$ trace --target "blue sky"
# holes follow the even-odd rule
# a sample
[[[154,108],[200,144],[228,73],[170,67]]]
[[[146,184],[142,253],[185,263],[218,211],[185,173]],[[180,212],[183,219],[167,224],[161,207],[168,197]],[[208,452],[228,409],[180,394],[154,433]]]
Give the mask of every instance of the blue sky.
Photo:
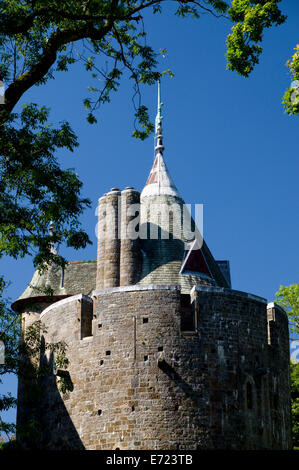
[[[288,16],[287,22],[282,26],[266,31],[263,43],[264,50],[260,62],[250,77],[246,79],[226,70],[225,40],[231,26],[228,21],[204,15],[198,20],[175,18],[168,9],[161,15],[146,14],[145,21],[149,43],[157,49],[166,48],[169,55],[160,61],[159,70],[170,68],[176,77],[166,77],[162,83],[164,151],[165,159],[176,186],[187,204],[204,203],[204,236],[215,259],[230,259],[232,287],[262,296],[272,301],[279,286],[298,282],[298,118],[285,115],[281,102],[284,91],[290,84],[291,78],[285,64],[299,40],[298,33],[299,3],[292,0],[284,0],[280,7]],[[60,252],[70,260],[96,259],[95,212],[98,197],[113,187],[133,186],[142,191],[153,161],[153,137],[141,142],[131,137],[133,129],[132,83],[125,76],[117,94],[112,95],[111,103],[104,106],[97,112],[98,124],[92,126],[86,122],[86,113],[82,103],[87,94],[86,87],[94,84],[88,73],[77,65],[68,73],[61,72],[44,87],[35,87],[24,96],[19,104],[33,102],[51,107],[50,121],[56,124],[63,119],[69,121],[79,138],[80,145],[73,154],[64,151],[59,153],[61,165],[75,169],[84,184],[83,194],[91,199],[93,205],[80,219],[93,242],[92,246],[80,251],[62,248]],[[12,282],[8,294],[13,302],[30,282],[33,272],[32,259],[17,260],[1,259],[1,272]],[[149,109],[153,120],[156,112],[156,86],[142,89],[143,102]],[[3,388],[16,392],[16,379],[9,378]]]

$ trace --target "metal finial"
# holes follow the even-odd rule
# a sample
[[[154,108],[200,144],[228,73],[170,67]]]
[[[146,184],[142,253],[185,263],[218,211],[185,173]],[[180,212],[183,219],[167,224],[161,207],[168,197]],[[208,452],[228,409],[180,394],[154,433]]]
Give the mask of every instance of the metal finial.
[[[159,124],[160,125],[161,125],[163,117],[161,113],[162,108],[163,104],[161,101],[161,89],[160,78],[158,81],[158,100],[157,113],[155,121],[155,133],[157,134]]]
[[[155,138],[156,142],[155,149],[155,156],[161,154],[163,154],[164,148],[163,144],[162,125],[162,121],[163,117],[161,113],[162,108],[163,104],[161,101],[161,93],[160,80],[158,80],[158,106],[156,118],[155,123]]]

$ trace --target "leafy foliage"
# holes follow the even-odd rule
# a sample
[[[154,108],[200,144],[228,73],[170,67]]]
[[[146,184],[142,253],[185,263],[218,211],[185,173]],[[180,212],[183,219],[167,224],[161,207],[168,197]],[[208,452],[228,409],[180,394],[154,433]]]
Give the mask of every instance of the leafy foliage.
[[[142,139],[152,131],[152,126],[145,122],[146,110],[140,100],[139,84],[154,84],[161,74],[157,69],[158,61],[158,53],[147,43],[144,25],[144,16],[147,10],[152,10],[154,14],[160,14],[167,4],[166,0],[141,0],[133,2],[125,0],[95,0],[91,1],[71,0],[26,0],[19,2],[12,0],[1,0],[0,5],[0,41],[1,59],[0,76],[9,85],[5,94],[5,105],[1,106],[0,119],[5,120],[22,95],[33,85],[46,83],[48,79],[54,78],[55,71],[66,71],[76,62],[81,61],[97,86],[89,86],[87,90],[96,97],[86,97],[83,104],[88,111],[87,120],[91,123],[97,122],[94,111],[102,104],[110,101],[112,92],[117,92],[123,74],[127,72],[134,85],[135,114],[137,125],[142,126],[132,135]],[[259,60],[262,49],[260,44],[266,28],[283,23],[286,18],[277,7],[280,0],[234,0],[230,2],[222,0],[174,1],[176,15],[181,18],[190,17],[198,18],[203,14],[209,13],[217,17],[225,17],[234,23],[231,34],[227,37],[227,68],[247,77]]]
[[[9,440],[5,440],[5,439],[0,437],[0,451],[3,450],[11,451],[12,450],[24,450],[23,446],[22,445],[19,441],[18,442],[13,434],[11,436],[10,434]]]
[[[295,284],[291,284],[290,286],[280,286],[279,292],[276,292],[276,302],[284,308],[288,315],[291,326],[291,331],[296,332],[294,333],[299,333],[299,283]]]
[[[287,65],[290,71],[291,76],[293,81],[292,82],[291,87],[287,89],[285,93],[283,98],[283,102],[286,112],[290,115],[299,115],[299,44],[294,48],[295,52],[290,60],[287,61]]]
[[[288,286],[280,286],[279,292],[276,292],[276,302],[283,307],[288,315],[291,325],[291,331],[299,334],[299,284],[292,284]],[[292,427],[292,431],[293,447],[295,450],[299,450],[299,363],[290,361],[290,374],[291,396]]]
[[[89,240],[87,235],[81,229],[77,219],[85,207],[90,205],[89,200],[79,197],[82,185],[74,171],[61,169],[55,156],[56,149],[66,148],[72,152],[77,145],[77,139],[67,122],[62,122],[59,128],[53,128],[47,121],[49,111],[44,107],[39,108],[32,104],[23,107],[20,116],[12,113],[8,121],[2,126],[0,144],[0,231],[1,235],[0,246],[0,253],[15,257],[22,257],[28,254],[34,254],[35,266],[52,261],[62,264],[66,261],[51,251],[51,243],[59,244],[66,240],[67,245],[76,248],[85,247]],[[51,237],[48,229],[50,221],[54,224],[55,229]]]
[[[8,307],[8,302],[3,296],[3,292],[6,287],[6,282],[0,277],[0,340],[5,344],[5,363],[0,365],[0,385],[2,382],[1,377],[6,374],[15,374],[28,385],[26,387],[27,392],[24,398],[26,405],[34,407],[36,400],[40,400],[42,393],[40,383],[43,378],[53,375],[53,368],[57,368],[66,370],[68,366],[68,360],[66,355],[67,345],[63,342],[50,343],[43,340],[47,329],[38,321],[34,322],[23,331],[21,330],[20,319],[20,314],[13,311]],[[28,435],[38,435],[38,424],[34,418],[34,413],[30,422],[25,426],[18,429],[18,435],[25,437]],[[0,395],[0,413],[16,406],[16,399],[9,393],[4,395]],[[15,433],[16,427],[14,424],[5,422],[0,419],[0,435],[6,435],[8,439]],[[70,383],[68,376],[59,378],[58,388],[61,393],[66,393],[70,387]]]
[[[294,363],[290,362],[290,374],[291,394],[291,398],[292,420],[292,428],[293,450],[299,450],[299,362]]]
[[[227,39],[227,51],[228,69],[236,71],[237,73],[246,77],[250,74],[254,67],[259,61],[259,57],[262,51],[260,44],[262,40],[264,29],[276,25],[280,25],[286,20],[286,16],[282,14],[277,5],[281,0],[268,1],[232,0],[232,5],[228,12],[232,21],[237,23],[232,27],[232,32]]]

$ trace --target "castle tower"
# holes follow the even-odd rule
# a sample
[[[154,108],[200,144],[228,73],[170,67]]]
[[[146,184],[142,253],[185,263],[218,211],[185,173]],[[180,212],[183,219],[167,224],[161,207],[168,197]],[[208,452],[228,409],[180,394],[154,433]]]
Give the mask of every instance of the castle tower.
[[[140,217],[141,235],[141,245],[144,253],[142,277],[141,282],[154,284],[177,283],[177,273],[183,257],[185,248],[182,231],[182,215],[184,202],[180,196],[176,187],[169,173],[163,157],[164,148],[163,144],[160,93],[158,95],[158,113],[156,119],[156,136],[155,157],[154,162],[145,186],[141,193],[141,213]]]
[[[162,130],[162,118],[161,111],[163,103],[161,102],[160,81],[158,87],[158,109],[155,123],[156,141],[154,162],[145,186],[141,193],[141,213],[140,217],[141,233],[141,246],[143,253],[143,268],[139,284],[165,284],[169,283],[180,284],[184,293],[189,293],[191,288],[196,284],[217,285],[224,287],[229,287],[227,282],[201,235],[192,218],[171,177],[163,156],[164,150]]]
[[[19,388],[18,425],[36,418],[41,432],[35,443],[41,449],[141,450],[250,449],[291,449],[288,318],[284,310],[260,297],[231,289],[227,262],[223,260],[218,264],[205,243],[196,239],[189,245],[190,235],[181,230],[184,204],[165,164],[162,131],[161,101],[159,88],[154,165],[141,196],[134,188],[112,189],[99,200],[98,243],[97,261],[69,263],[64,272],[53,268],[46,274],[35,273],[31,284],[13,305],[28,321],[42,321],[45,342],[63,341],[67,344],[68,370],[61,372],[68,374],[70,387],[65,393],[59,392],[59,376],[53,374],[43,379],[41,398],[35,402],[34,413],[23,398],[29,395],[25,381]],[[34,293],[34,289],[50,283],[54,293],[50,299]],[[53,356],[42,359],[52,366]],[[140,221],[136,210],[140,199]],[[141,237],[135,237],[139,223]]]

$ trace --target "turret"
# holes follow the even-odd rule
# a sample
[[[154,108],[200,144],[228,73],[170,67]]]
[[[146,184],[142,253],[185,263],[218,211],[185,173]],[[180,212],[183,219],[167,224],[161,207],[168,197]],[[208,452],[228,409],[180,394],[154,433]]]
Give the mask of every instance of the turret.
[[[203,239],[201,234],[170,175],[163,155],[165,149],[163,143],[162,124],[160,86],[159,82],[158,91],[158,110],[155,123],[156,141],[154,162],[145,186],[141,193],[141,214],[140,218],[141,232],[141,247],[144,254],[141,278],[141,284],[166,284],[171,283],[182,285],[182,293],[188,293],[194,284],[218,285],[222,287],[229,286]],[[185,266],[193,268],[187,272]]]

